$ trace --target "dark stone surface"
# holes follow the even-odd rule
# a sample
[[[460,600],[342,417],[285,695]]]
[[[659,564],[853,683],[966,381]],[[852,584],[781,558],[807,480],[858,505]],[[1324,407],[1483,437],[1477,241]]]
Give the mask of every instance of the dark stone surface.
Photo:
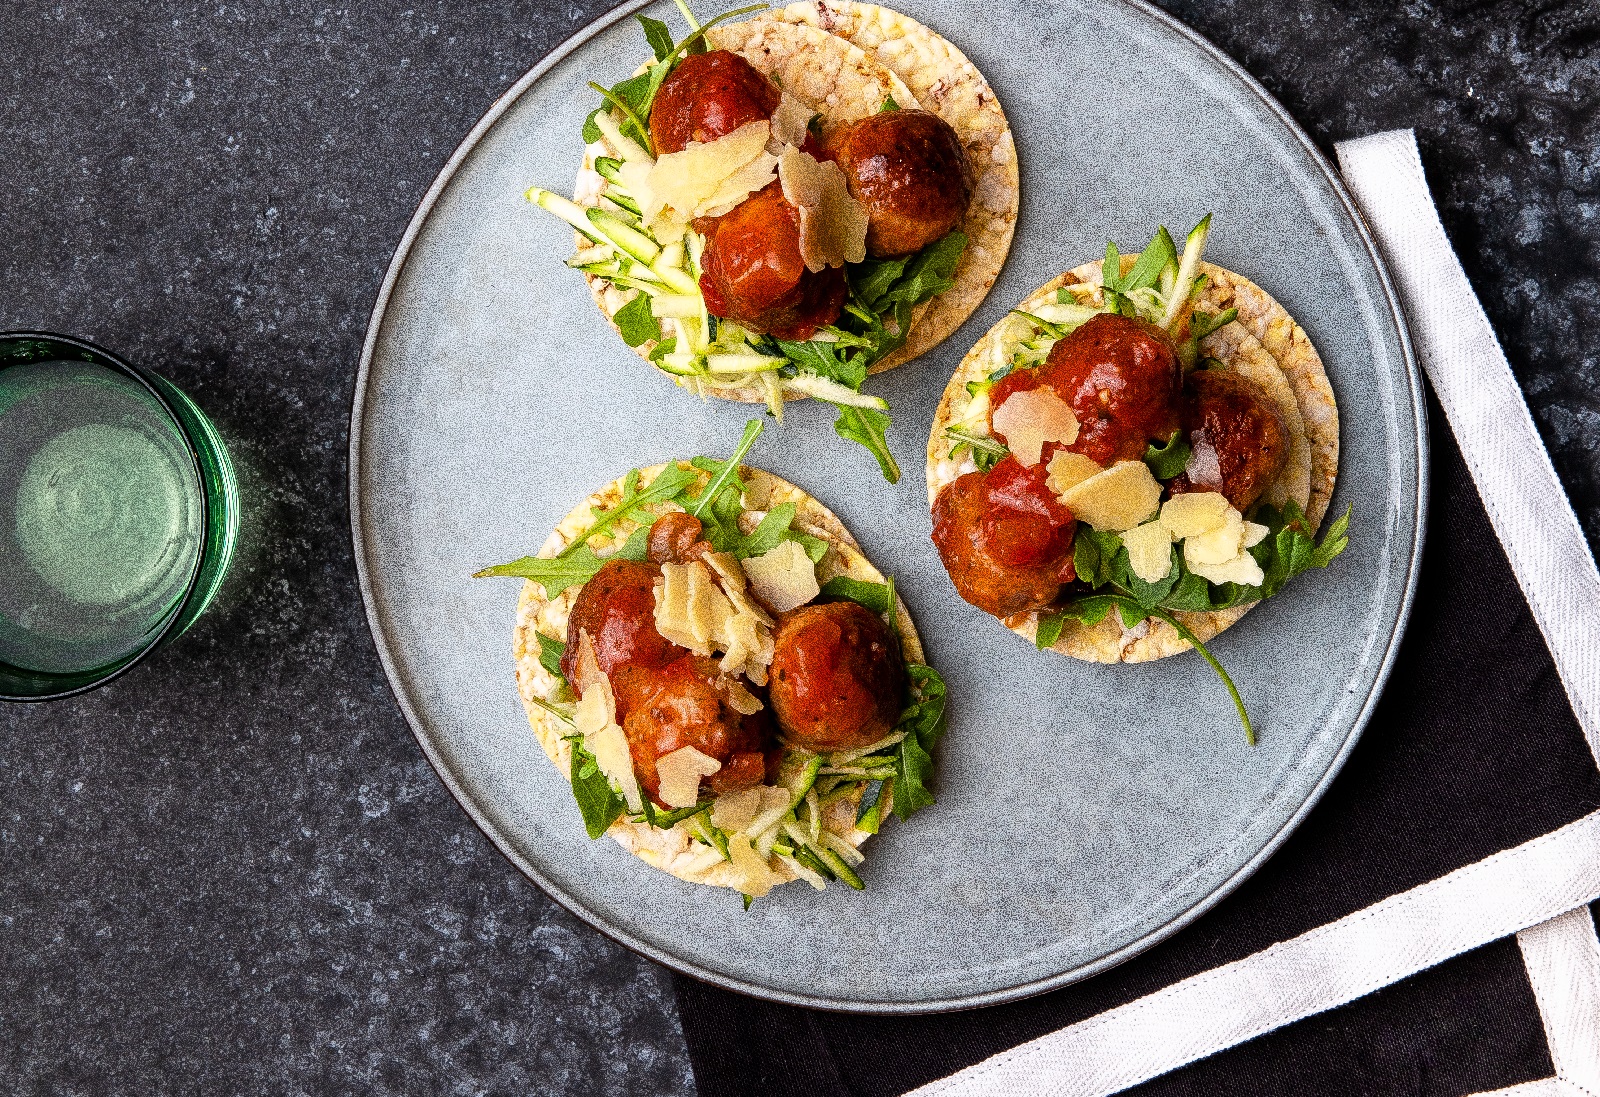
[[[0,710],[0,1089],[17,1093],[195,1092],[672,1094],[693,1092],[665,974],[585,929],[517,875],[447,796],[395,709],[366,631],[349,548],[345,490],[346,419],[365,321],[390,253],[428,182],[496,94],[608,3],[189,3],[25,0],[0,9],[0,329],[36,326],[86,335],[166,373],[212,413],[239,462],[246,504],[240,556],[216,606],[189,635],[115,686],[67,703]],[[1450,235],[1497,328],[1591,539],[1600,541],[1600,34],[1585,3],[1258,4],[1248,0],[1182,1],[1172,8],[1260,77],[1321,144],[1391,126],[1415,125]]]

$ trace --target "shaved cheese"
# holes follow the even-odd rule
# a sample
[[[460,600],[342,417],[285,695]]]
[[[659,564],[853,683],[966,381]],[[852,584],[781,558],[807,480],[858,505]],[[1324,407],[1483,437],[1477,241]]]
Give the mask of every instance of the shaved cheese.
[[[1238,511],[1230,507],[1222,522],[1204,533],[1188,536],[1185,540],[1185,560],[1191,564],[1218,565],[1226,563],[1240,554],[1243,536],[1243,520]]]
[[[1172,565],[1171,545],[1172,539],[1170,531],[1158,521],[1152,521],[1123,533],[1121,539],[1129,554],[1130,570],[1144,582],[1155,583],[1165,579],[1170,573]]]
[[[1055,442],[1069,445],[1078,438],[1079,423],[1071,407],[1048,387],[1011,393],[994,412],[991,420],[994,432],[1002,437],[1017,460],[1026,467],[1039,463],[1044,443]]]
[[[783,92],[779,105],[771,120],[773,141],[797,147],[803,146],[809,135],[809,125],[816,112],[787,92]]]
[[[763,709],[762,701],[742,685],[737,678],[722,676],[717,679],[716,688],[730,707],[742,715],[751,715]]]
[[[716,798],[712,808],[711,821],[714,826],[730,833],[744,830],[754,819],[761,808],[763,801],[761,785],[751,788],[723,794]]]
[[[1052,457],[1047,467],[1047,486],[1058,496],[1104,470],[1098,463],[1084,455],[1064,450],[1058,450]]]
[[[716,773],[722,768],[722,764],[692,746],[686,746],[662,756],[657,760],[660,800],[673,809],[693,806],[698,802],[701,779]]]
[[[597,678],[587,686],[574,711],[573,722],[575,730],[583,736],[584,747],[593,755],[600,770],[621,792],[630,811],[642,811],[643,801],[626,736],[617,722],[614,695],[608,679],[596,671]],[[588,643],[588,634],[583,630],[580,643]],[[591,663],[593,659],[591,643],[588,648]],[[584,656],[580,648],[580,666]]]
[[[1264,580],[1264,573],[1254,558],[1247,553],[1242,553],[1223,564],[1198,564],[1187,561],[1190,571],[1214,583],[1226,583],[1230,582],[1253,586],[1260,585]]]
[[[1171,532],[1175,539],[1201,535],[1223,524],[1229,511],[1233,509],[1224,495],[1216,492],[1200,492],[1175,495],[1163,505],[1160,520]]]
[[[741,566],[757,597],[777,613],[785,613],[813,600],[820,592],[815,567],[801,543],[789,539],[763,555],[741,560]]]
[[[777,159],[765,150],[772,131],[769,121],[761,118],[709,143],[690,142],[684,150],[660,157],[641,180],[636,170],[622,176],[641,206],[642,221],[661,239],[677,238],[683,226],[712,207],[732,204],[773,181]]]
[[[1159,504],[1162,488],[1143,461],[1124,461],[1079,483],[1060,496],[1061,501],[1073,512],[1074,516],[1098,530],[1119,532],[1133,529],[1156,511]]]
[[[818,161],[808,153],[792,146],[785,149],[778,161],[778,172],[786,200],[799,211],[800,224],[799,243],[801,255],[809,271],[816,273],[827,267],[837,267],[865,260],[868,216],[864,207],[850,194],[846,177],[836,163]]]
[[[765,684],[774,649],[771,632],[772,618],[748,597],[744,573],[733,556],[713,553],[686,564],[663,563],[661,579],[656,581],[654,618],[657,630],[666,639],[704,657],[722,651],[721,670],[728,675],[743,673],[757,685]]]
[[[1243,520],[1242,514],[1218,491],[1177,495],[1163,506],[1159,522],[1177,539],[1182,539],[1185,564],[1191,572],[1215,583],[1238,583],[1246,585],[1261,585],[1265,574],[1247,550],[1261,542],[1269,532],[1267,527]]]
[[[754,897],[761,897],[767,894],[773,886],[783,882],[783,878],[773,871],[767,861],[755,851],[748,838],[736,834],[730,836],[728,841],[729,857],[738,888],[744,894]]]
[[[579,645],[575,667],[576,684],[581,693],[598,680],[605,680],[599,668],[592,639],[586,630],[580,630]]]

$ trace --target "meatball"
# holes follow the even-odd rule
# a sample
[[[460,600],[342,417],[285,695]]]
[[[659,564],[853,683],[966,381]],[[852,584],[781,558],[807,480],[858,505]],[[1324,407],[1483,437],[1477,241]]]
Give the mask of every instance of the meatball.
[[[1208,369],[1195,371],[1185,380],[1182,425],[1196,454],[1187,471],[1169,484],[1172,493],[1219,491],[1242,513],[1255,504],[1283,471],[1289,457],[1289,435],[1281,414],[1258,384],[1229,370]]]
[[[899,718],[907,687],[906,673],[894,635],[880,617],[855,602],[843,601],[805,606],[781,617],[775,634],[769,693],[779,727],[791,743],[817,752],[866,747],[887,735]]]
[[[1113,314],[1098,314],[1055,344],[1044,364],[1036,370],[1016,370],[998,382],[990,394],[991,408],[999,408],[1010,394],[1047,386],[1073,409],[1081,427],[1077,440],[1069,446],[1047,445],[1044,460],[1058,447],[1083,454],[1103,465],[1142,458],[1151,440],[1163,444],[1179,429],[1181,398],[1181,371],[1170,341],[1162,331],[1143,321]]]
[[[933,540],[955,588],[965,601],[1002,619],[1049,606],[1058,596],[1062,585],[1075,579],[1072,550],[1077,521],[1048,488],[1043,463],[1027,468],[1008,456],[987,473],[970,472],[943,488],[933,506]]]
[[[688,745],[722,763],[722,769],[705,781],[716,794],[761,784],[782,753],[776,749],[770,717],[765,709],[753,715],[742,715],[729,705],[717,687],[720,669],[716,659],[687,655],[658,669],[632,665],[621,668],[613,679],[622,726],[628,742],[635,772],[647,793],[659,802],[658,759]]]
[[[824,157],[834,160],[846,175],[851,194],[864,206],[869,218],[867,250],[873,258],[891,258],[912,254],[948,234],[963,222],[973,195],[973,171],[967,155],[953,129],[937,115],[926,111],[906,109],[882,112],[842,126],[828,135],[823,148]]]
[[[650,134],[657,156],[682,151],[690,142],[709,143],[750,123],[771,117],[781,101],[781,91],[742,57],[729,51],[718,50],[685,56],[656,94],[650,118]]]
[[[780,182],[773,182],[721,217],[697,221],[695,227],[707,237],[700,283],[710,313],[735,321],[753,331],[772,334],[777,339],[803,341],[839,317],[849,290],[843,268],[826,268],[818,273],[809,271],[799,251],[799,213],[784,197]]]
[[[699,519],[685,512],[670,512],[657,519],[651,526],[647,540],[647,555],[652,564],[685,563],[710,549],[710,545],[702,540],[703,524]]]
[[[619,559],[608,560],[581,590],[569,616],[566,647],[560,663],[563,675],[577,690],[576,667],[581,632],[588,632],[600,671],[610,677],[621,666],[662,667],[686,654],[686,650],[661,637],[654,624],[654,584],[661,571],[655,564]]]

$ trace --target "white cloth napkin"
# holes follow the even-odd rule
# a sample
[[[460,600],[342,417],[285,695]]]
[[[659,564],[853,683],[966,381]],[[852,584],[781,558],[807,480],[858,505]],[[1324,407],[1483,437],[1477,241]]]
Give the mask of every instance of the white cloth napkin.
[[[1441,401],[1496,532],[1550,650],[1568,696],[1593,753],[1600,761],[1600,576],[1574,512],[1558,480],[1506,358],[1446,236],[1428,190],[1412,130],[1391,131],[1339,144],[1336,149],[1345,179],[1388,264],[1408,317],[1415,351]]]
[[[1600,945],[1584,904],[1600,895],[1600,817],[1599,813],[1253,955],[1014,1048],[913,1092],[916,1097],[1102,1097],[1306,1017],[1330,1009],[1500,937],[1518,932],[1559,1075],[1545,1086],[1552,1094],[1600,1084]],[[1389,266],[1409,321],[1415,350],[1438,396],[1597,760],[1600,749],[1600,574],[1496,338],[1446,237],[1428,190],[1412,130],[1400,130],[1346,142],[1337,149],[1347,184]]]

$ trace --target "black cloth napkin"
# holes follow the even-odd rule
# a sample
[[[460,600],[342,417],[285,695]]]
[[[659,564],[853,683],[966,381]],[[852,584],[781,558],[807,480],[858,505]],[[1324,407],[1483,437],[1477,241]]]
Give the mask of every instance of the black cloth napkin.
[[[1347,764],[1321,802],[1274,857],[1219,906],[1171,939],[1097,978],[1027,1001],[978,1011],[907,1018],[833,1014],[757,1001],[679,976],[675,987],[700,1097],[887,1097],[937,1079],[1008,1048],[1250,954],[1567,824],[1600,808],[1600,776],[1542,639],[1507,563],[1441,410],[1430,394],[1433,488],[1423,568],[1410,625],[1384,696]],[[1407,1094],[1456,1097],[1548,1077],[1554,1072],[1538,1013],[1514,939],[1483,947],[1346,1006],[1299,1022],[1127,1091],[1142,1094]]]

